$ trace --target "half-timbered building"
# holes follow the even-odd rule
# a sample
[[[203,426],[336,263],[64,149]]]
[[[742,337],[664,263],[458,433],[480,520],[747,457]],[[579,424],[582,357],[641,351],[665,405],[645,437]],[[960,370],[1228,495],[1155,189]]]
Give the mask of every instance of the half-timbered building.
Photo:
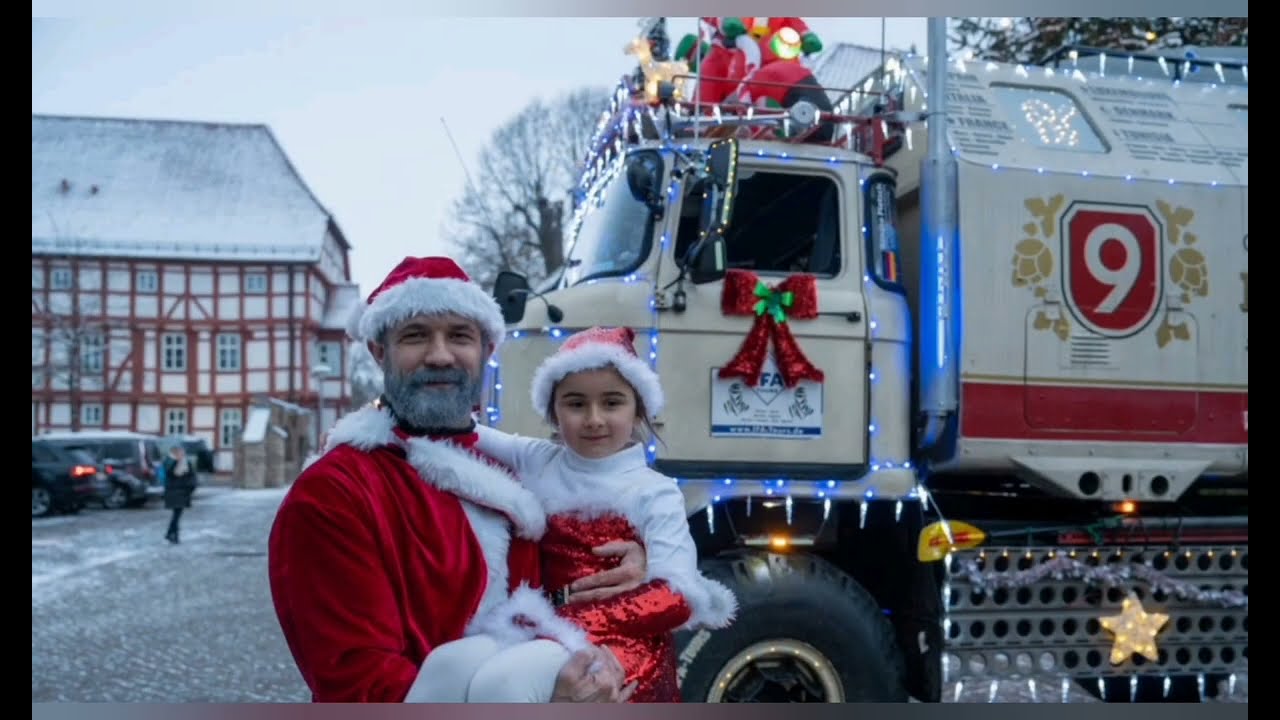
[[[203,437],[215,451],[215,466],[224,473],[232,468],[232,450],[254,398],[274,398],[316,410],[320,427],[329,426],[349,405],[344,321],[360,294],[350,280],[349,245],[334,218],[310,191],[271,132],[262,125],[32,115],[32,431],[113,430]]]

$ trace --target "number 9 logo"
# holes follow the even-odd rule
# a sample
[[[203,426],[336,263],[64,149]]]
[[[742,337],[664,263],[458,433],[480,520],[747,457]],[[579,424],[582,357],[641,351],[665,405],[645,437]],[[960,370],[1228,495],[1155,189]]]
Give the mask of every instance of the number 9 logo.
[[[1162,293],[1161,227],[1155,217],[1144,207],[1075,203],[1063,215],[1063,265],[1065,295],[1072,313],[1082,325],[1103,336],[1119,338],[1137,334],[1155,316]]]

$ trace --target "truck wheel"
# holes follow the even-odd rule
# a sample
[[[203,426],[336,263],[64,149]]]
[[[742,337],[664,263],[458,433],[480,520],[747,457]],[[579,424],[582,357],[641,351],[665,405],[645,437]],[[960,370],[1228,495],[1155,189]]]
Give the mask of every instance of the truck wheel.
[[[823,560],[813,556],[739,552],[704,561],[703,573],[728,585],[736,595],[740,606],[736,621],[723,630],[684,631],[677,635],[678,667],[682,697],[687,702],[906,702],[908,698],[904,685],[904,664],[890,625],[871,596],[855,580]]]

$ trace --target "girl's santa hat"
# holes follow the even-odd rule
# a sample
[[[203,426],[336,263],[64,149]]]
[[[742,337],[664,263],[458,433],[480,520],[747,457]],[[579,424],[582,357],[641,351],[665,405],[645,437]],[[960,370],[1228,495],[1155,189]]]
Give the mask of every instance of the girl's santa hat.
[[[348,322],[347,331],[352,338],[359,341],[377,340],[383,331],[414,316],[453,313],[476,322],[496,348],[505,337],[505,324],[499,304],[475,283],[455,261],[446,257],[406,257],[369,296],[366,302],[358,305]]]
[[[617,370],[636,392],[650,420],[656,418],[663,409],[664,399],[658,375],[638,355],[634,346],[636,333],[630,328],[610,328],[594,327],[575,334],[565,341],[558,351],[542,363],[534,373],[531,390],[533,407],[545,413],[550,411],[554,387],[567,376],[576,372],[612,367]]]

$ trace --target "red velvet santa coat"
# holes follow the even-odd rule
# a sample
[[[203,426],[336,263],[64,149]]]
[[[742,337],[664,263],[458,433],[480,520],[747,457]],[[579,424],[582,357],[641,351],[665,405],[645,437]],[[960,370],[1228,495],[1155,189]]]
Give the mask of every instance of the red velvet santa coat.
[[[536,499],[507,473],[474,450],[475,434],[447,439],[408,438],[397,432],[388,411],[368,407],[344,417],[329,435],[326,452],[303,471],[280,506],[269,540],[269,577],[275,608],[290,650],[317,702],[393,702],[434,699],[414,696],[412,689],[420,673],[430,673],[429,653],[441,644],[462,638],[473,618],[506,601],[512,589],[524,583],[539,585],[536,541],[545,530],[545,517]]]
[[[673,630],[686,628],[727,626],[736,612],[736,599],[726,586],[702,576],[697,567],[697,552],[688,528],[683,496],[674,481],[648,468],[643,447],[636,445],[603,459],[586,459],[564,446],[545,441],[522,438],[480,426],[478,448],[516,471],[523,484],[539,498],[548,516],[547,531],[539,545],[542,562],[542,581],[553,592],[616,564],[616,558],[595,557],[590,549],[614,540],[637,540],[646,548],[647,581],[634,590],[600,601],[570,603],[554,610],[541,594],[522,588],[508,602],[477,622],[474,629],[496,635],[510,634],[512,616],[520,616],[537,624],[530,634],[554,638],[572,650],[588,642],[610,648],[620,660],[629,681],[638,683],[631,702],[674,702],[679,700]]]

